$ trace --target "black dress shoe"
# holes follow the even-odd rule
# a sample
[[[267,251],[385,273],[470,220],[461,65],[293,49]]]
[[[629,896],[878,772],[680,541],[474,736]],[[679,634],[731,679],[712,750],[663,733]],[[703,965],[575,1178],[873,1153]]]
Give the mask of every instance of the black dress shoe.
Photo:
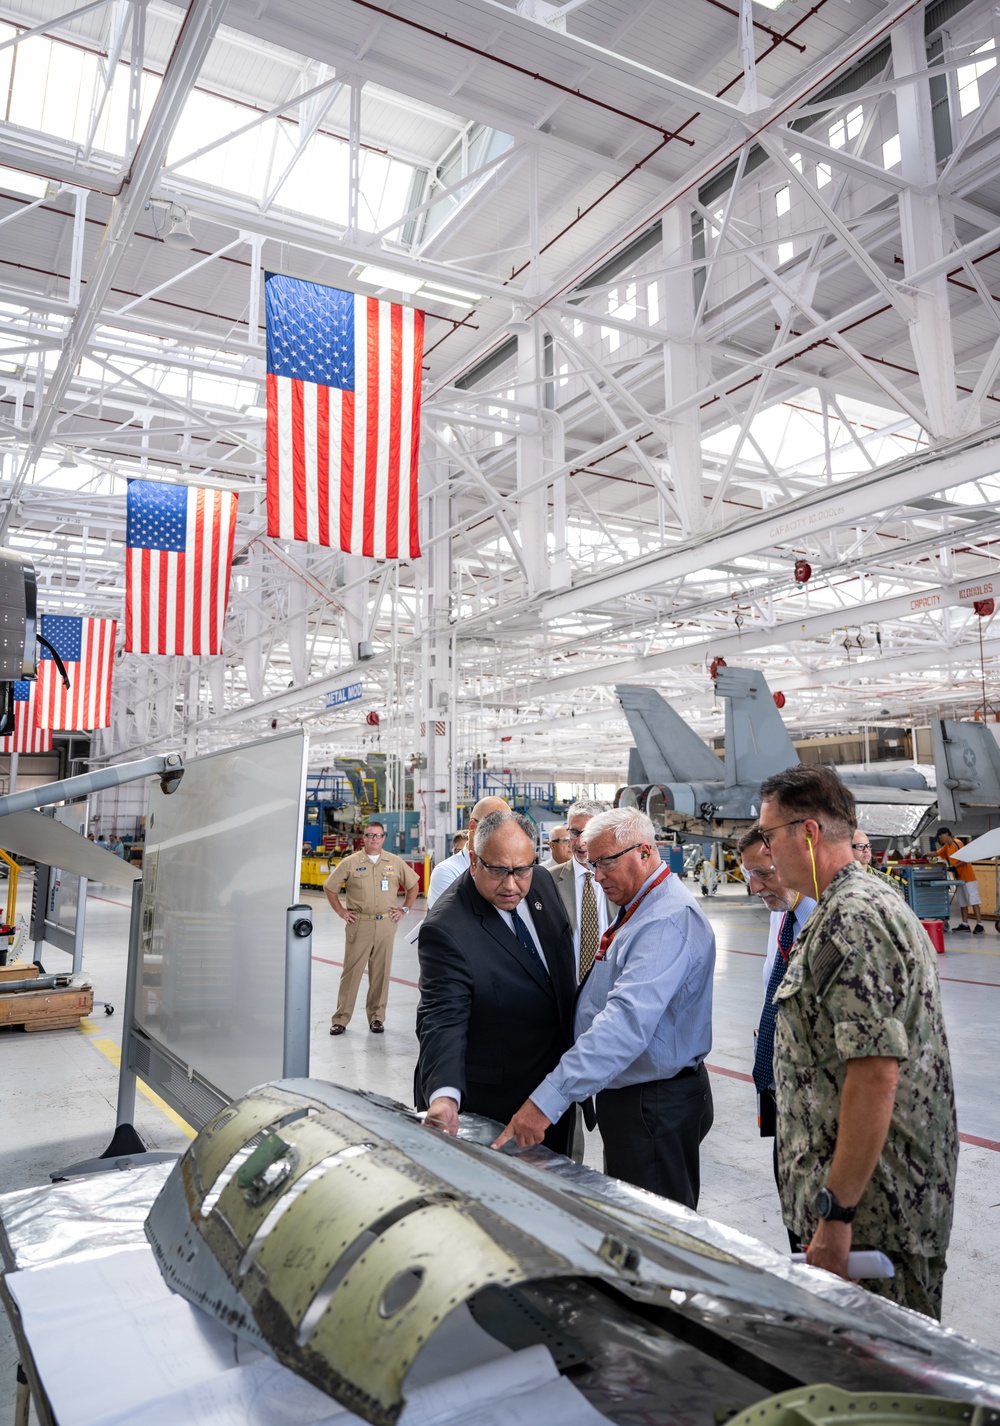
[[[331,1036],[342,1035],[346,1030],[346,1026],[339,1024],[332,1024],[329,1032]]]
[[[376,1034],[380,1034],[384,1032],[384,1024],[380,1020],[376,1019],[370,1022],[370,1031]]]

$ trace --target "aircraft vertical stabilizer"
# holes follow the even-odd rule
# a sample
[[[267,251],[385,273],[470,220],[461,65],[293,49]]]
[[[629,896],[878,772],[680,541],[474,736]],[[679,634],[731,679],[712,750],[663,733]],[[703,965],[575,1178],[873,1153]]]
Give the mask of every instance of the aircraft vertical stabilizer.
[[[1000,810],[1000,747],[991,729],[983,723],[944,720],[932,720],[931,731],[939,815],[941,822],[961,822],[965,816]]]
[[[799,759],[763,674],[759,670],[724,667],[719,668],[716,679],[716,693],[726,700],[725,780],[726,786],[747,785],[758,786],[764,779],[798,763]]]
[[[675,710],[653,689],[641,686],[617,685],[615,691],[625,712],[643,768],[650,783],[655,784],[720,781],[721,761]]]

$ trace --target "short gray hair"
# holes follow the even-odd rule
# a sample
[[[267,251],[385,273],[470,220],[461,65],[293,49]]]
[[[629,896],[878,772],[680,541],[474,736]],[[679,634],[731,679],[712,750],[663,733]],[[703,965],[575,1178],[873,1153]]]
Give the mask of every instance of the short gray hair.
[[[610,810],[610,806],[607,802],[586,798],[579,798],[568,809],[566,814],[567,826],[570,818],[580,815],[591,817],[601,814]]]
[[[649,817],[636,808],[619,807],[602,812],[591,819],[582,831],[582,840],[588,844],[606,832],[613,831],[618,845],[623,847],[637,842],[655,845],[655,829]]]
[[[527,817],[520,813],[512,811],[496,811],[486,815],[477,825],[474,837],[474,849],[476,856],[480,857],[490,837],[502,827],[510,823],[516,824],[528,837],[534,847],[535,837],[535,826]]]

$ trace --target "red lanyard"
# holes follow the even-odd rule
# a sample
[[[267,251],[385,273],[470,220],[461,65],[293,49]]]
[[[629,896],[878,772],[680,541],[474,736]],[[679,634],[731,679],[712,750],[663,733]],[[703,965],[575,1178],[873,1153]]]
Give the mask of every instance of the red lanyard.
[[[654,881],[646,887],[621,918],[617,920],[606,930],[601,939],[599,949],[594,957],[595,961],[605,959],[607,951],[617,932],[633,915],[647,895],[663,882],[670,874],[670,867],[665,865]]]

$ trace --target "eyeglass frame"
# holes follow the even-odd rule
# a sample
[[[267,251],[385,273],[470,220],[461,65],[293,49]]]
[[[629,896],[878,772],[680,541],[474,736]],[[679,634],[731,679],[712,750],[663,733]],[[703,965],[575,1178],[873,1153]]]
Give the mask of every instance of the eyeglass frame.
[[[796,825],[800,825],[809,820],[815,820],[807,817],[802,817],[776,826],[765,831],[758,827],[758,833],[760,840],[766,851],[771,852],[771,839],[775,832],[784,828]]]
[[[851,846],[853,850],[857,851],[872,850],[871,842],[866,842],[856,843],[852,841]]]
[[[507,866],[499,867],[484,862],[481,858],[477,859],[474,867],[483,869],[491,879],[499,884],[510,877],[519,882],[528,878],[535,869],[534,865],[511,867]]]
[[[762,881],[767,881],[777,873],[777,868],[773,865],[765,871],[754,868],[749,868],[741,863],[741,873],[745,881],[749,884],[754,877]]]
[[[384,839],[386,835],[384,829],[380,831],[370,830],[366,829],[362,834],[363,838],[372,837],[382,839]]]
[[[624,849],[618,853],[587,861],[587,866],[595,873],[601,870],[605,871],[609,870],[611,864],[615,862],[632,850],[636,850],[645,845],[645,843],[638,843]]]

